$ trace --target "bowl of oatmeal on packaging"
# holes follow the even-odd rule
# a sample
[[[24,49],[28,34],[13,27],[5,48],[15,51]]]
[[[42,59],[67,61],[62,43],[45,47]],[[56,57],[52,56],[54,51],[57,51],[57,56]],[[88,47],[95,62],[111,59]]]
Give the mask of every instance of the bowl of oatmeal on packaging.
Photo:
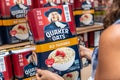
[[[60,71],[64,71],[71,67],[74,62],[75,58],[75,52],[72,48],[66,47],[61,47],[63,48],[59,48],[51,52],[50,55],[49,55],[47,60],[51,60],[52,62],[53,63],[47,66],[52,67],[55,69]]]

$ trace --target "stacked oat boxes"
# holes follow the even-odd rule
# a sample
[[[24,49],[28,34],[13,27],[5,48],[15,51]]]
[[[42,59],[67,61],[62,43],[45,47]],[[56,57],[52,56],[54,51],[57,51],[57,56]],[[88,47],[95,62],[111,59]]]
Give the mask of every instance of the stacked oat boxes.
[[[74,7],[74,18],[75,16],[76,27],[80,27],[92,25],[94,24],[94,1],[92,0],[75,0]]]
[[[1,13],[0,11],[1,15],[0,13],[2,20],[2,39],[4,40],[2,40],[4,44],[9,44],[23,42],[28,41],[30,37],[30,31],[27,23],[26,18],[25,18],[28,11],[33,8],[32,1],[33,0],[0,0],[1,8],[0,7],[1,11],[0,9]]]

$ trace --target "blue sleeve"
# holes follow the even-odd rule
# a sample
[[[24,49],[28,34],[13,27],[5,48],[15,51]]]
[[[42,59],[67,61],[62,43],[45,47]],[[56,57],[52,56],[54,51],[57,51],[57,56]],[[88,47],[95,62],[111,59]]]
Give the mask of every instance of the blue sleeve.
[[[98,62],[98,52],[99,48],[97,46],[93,51],[92,58],[91,63],[92,61],[92,76],[91,74],[92,78],[94,78],[96,70],[96,69]]]

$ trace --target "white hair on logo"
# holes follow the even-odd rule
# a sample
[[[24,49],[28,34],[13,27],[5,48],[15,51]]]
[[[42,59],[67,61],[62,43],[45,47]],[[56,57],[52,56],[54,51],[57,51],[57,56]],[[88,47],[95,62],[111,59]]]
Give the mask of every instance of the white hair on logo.
[[[14,3],[17,4],[17,1],[19,0],[14,0]],[[24,4],[24,0],[21,0],[22,4]]]
[[[69,0],[62,0],[62,2],[69,2]]]
[[[52,14],[50,13],[48,17],[49,22],[52,22]],[[61,21],[62,19],[61,15],[58,13],[58,21]]]
[[[55,0],[46,0],[46,2],[55,2]]]
[[[31,61],[31,56],[29,56],[27,60],[30,64]]]

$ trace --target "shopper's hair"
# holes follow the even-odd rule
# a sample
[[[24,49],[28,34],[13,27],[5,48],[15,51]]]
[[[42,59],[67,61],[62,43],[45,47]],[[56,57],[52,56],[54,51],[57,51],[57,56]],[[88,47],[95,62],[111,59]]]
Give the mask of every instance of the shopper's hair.
[[[105,19],[104,17],[103,23],[105,28],[106,28],[113,24],[116,20],[120,19],[120,0],[113,0],[113,2],[106,12]]]

